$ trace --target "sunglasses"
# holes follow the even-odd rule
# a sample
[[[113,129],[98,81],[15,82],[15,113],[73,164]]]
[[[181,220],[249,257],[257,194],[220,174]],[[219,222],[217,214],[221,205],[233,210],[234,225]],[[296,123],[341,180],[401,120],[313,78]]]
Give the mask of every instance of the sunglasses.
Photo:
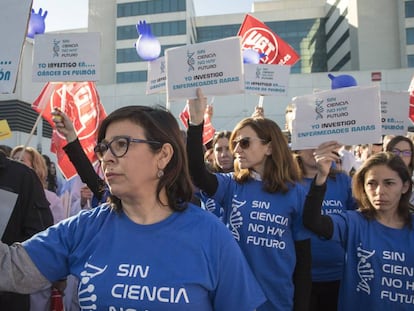
[[[95,146],[94,151],[99,160],[102,161],[104,156],[109,149],[114,157],[120,158],[124,156],[127,152],[131,143],[145,143],[155,145],[160,145],[161,143],[157,141],[153,141],[140,139],[132,138],[128,136],[117,136],[111,141],[107,143],[103,142],[99,143]]]
[[[412,152],[409,150],[405,150],[393,149],[392,152],[393,153],[398,156],[405,157],[410,157],[412,156]]]
[[[250,142],[253,140],[258,140],[263,142],[267,142],[264,139],[248,137],[244,137],[237,140],[234,140],[231,142],[232,148],[234,151],[238,145],[242,149],[248,149],[250,146]]]

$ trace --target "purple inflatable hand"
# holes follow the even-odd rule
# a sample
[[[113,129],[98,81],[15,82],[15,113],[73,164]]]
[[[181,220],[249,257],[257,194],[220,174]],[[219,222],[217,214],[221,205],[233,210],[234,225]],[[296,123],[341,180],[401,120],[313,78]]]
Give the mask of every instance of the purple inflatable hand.
[[[32,38],[34,38],[35,34],[43,34],[45,31],[45,19],[47,15],[47,11],[46,10],[42,16],[42,8],[40,8],[37,14],[33,8],[31,11],[27,35],[27,37]]]
[[[150,25],[144,20],[139,22],[136,26],[139,36],[135,44],[135,46],[137,53],[143,60],[150,61],[154,60],[158,58],[161,52],[161,47],[160,43],[157,38],[153,36]]]

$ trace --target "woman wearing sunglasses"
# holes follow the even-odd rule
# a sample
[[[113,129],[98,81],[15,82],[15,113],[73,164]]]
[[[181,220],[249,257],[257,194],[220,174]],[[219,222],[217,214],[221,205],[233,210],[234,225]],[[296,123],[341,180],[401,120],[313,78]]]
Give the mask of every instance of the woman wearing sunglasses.
[[[225,226],[214,216],[187,202],[192,198],[192,188],[183,139],[176,118],[164,109],[139,106],[130,106],[116,109],[102,122],[98,135],[98,143],[94,150],[101,162],[105,178],[111,193],[109,202],[65,220],[29,240],[11,247],[0,243],[0,290],[30,292],[41,288],[50,282],[72,274],[79,279],[78,297],[81,310],[149,310],[182,311],[241,310],[252,311],[264,302],[265,298],[237,244]]]
[[[206,101],[201,89],[197,89],[197,99],[189,100],[190,121],[187,139],[187,153],[189,157],[190,172],[196,186],[219,203],[224,209],[224,220],[246,257],[268,300],[258,311],[293,310],[307,310],[311,285],[310,268],[310,250],[309,233],[302,225],[302,211],[305,195],[303,187],[299,183],[299,170],[291,154],[282,132],[275,122],[264,118],[246,118],[237,124],[230,137],[230,149],[236,158],[235,173],[210,173],[204,165],[202,143],[203,119]]]

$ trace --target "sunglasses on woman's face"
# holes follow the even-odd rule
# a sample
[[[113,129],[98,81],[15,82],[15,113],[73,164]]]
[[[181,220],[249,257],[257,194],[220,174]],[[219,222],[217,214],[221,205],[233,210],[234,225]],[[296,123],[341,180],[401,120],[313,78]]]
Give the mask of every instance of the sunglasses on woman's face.
[[[411,150],[400,150],[396,148],[392,150],[392,154],[393,153],[398,156],[403,157],[411,157],[412,155],[412,154]]]
[[[235,150],[237,146],[241,146],[239,147],[244,150],[249,148],[251,140],[259,140],[263,142],[265,142],[265,140],[264,139],[248,137],[244,137],[239,139],[231,141],[232,147],[232,149]]]

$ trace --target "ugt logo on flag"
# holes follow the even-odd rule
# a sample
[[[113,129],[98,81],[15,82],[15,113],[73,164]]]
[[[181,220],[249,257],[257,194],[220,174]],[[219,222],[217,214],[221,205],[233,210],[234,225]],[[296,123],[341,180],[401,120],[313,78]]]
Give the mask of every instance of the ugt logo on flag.
[[[269,64],[290,65],[294,65],[300,58],[293,48],[278,36],[268,27],[262,22],[247,14],[237,35],[242,37],[242,50],[249,49],[255,50],[261,54],[266,54],[260,60],[261,63]]]

